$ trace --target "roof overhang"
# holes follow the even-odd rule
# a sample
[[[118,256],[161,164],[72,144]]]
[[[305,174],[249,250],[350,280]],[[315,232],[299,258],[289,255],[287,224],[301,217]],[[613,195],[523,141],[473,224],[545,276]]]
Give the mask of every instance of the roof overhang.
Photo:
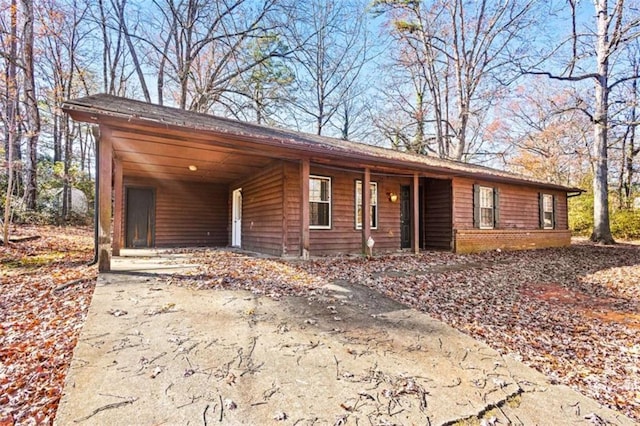
[[[206,181],[221,179],[227,182],[252,173],[275,159],[299,160],[307,159],[315,163],[358,169],[367,167],[383,172],[401,174],[418,174],[447,178],[458,177],[531,186],[570,193],[583,192],[578,188],[568,187],[486,167],[397,151],[385,148],[263,126],[107,95],[94,95],[65,102],[62,108],[76,121],[99,124],[102,130],[110,131],[114,142],[114,152],[129,174],[151,174]],[[189,166],[196,166],[196,171],[189,170]]]

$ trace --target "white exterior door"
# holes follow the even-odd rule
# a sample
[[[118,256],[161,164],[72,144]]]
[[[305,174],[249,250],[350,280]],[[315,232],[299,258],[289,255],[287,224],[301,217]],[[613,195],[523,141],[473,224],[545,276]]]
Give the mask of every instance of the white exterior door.
[[[232,214],[232,246],[237,247],[241,247],[242,213],[242,190],[243,189],[239,188],[233,191]]]

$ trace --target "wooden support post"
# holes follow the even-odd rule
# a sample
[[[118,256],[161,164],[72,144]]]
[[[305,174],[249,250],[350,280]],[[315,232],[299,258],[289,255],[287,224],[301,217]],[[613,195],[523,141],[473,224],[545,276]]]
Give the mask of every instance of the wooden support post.
[[[416,173],[414,173],[411,187],[412,191],[411,201],[412,203],[412,249],[415,254],[418,254],[420,250],[419,233],[419,225],[420,221],[419,212],[419,175]]]
[[[110,253],[111,237],[112,192],[112,163],[113,159],[111,130],[101,129],[98,145],[100,159],[98,172],[100,175],[99,183],[98,240],[98,266],[99,272],[108,272],[111,268],[111,257]]]
[[[123,194],[124,190],[123,185],[123,170],[121,161],[118,159],[114,159],[114,201],[113,224],[113,230],[112,253],[113,256],[119,256],[122,245],[122,239],[123,207]]]
[[[310,215],[309,206],[309,190],[310,168],[310,163],[308,159],[302,159],[300,167],[301,189],[301,205],[300,212],[301,216],[300,220],[301,226],[301,235],[300,242],[301,256],[304,260],[309,258],[310,235],[309,230]]]
[[[373,254],[373,249],[368,247],[368,241],[371,235],[370,225],[371,221],[371,201],[370,178],[370,168],[364,168],[364,176],[362,182],[361,192],[362,208],[362,246],[363,254],[368,257]]]

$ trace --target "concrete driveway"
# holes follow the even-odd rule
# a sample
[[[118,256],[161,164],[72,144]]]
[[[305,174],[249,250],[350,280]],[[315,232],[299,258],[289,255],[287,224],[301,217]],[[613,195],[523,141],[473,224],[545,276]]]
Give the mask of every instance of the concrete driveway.
[[[103,274],[99,277],[88,316],[76,348],[55,422],[59,425],[140,425],[181,424],[367,425],[568,424],[635,424],[629,419],[564,386],[551,384],[543,375],[436,320],[353,283],[332,283],[323,294],[311,297],[288,297],[275,300],[241,291],[195,290],[171,285],[171,275],[189,272],[188,254],[148,252],[149,257],[116,258],[117,273]]]

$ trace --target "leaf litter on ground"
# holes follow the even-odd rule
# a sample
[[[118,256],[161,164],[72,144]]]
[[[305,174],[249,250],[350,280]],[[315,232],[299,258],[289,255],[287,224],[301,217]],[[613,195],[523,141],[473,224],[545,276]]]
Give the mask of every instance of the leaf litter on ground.
[[[622,245],[605,247],[582,243],[568,248],[515,252],[496,251],[470,255],[458,255],[448,252],[426,252],[419,255],[383,255],[368,259],[357,256],[336,256],[304,261],[277,259],[226,250],[207,249],[190,251],[197,271],[191,275],[170,277],[170,283],[204,289],[244,290],[277,299],[287,296],[315,297],[322,294],[326,285],[335,281],[347,281],[366,285],[408,306],[424,312],[488,344],[503,354],[509,353],[547,375],[554,382],[563,383],[640,422],[640,246]],[[42,239],[0,248],[0,411],[0,424],[49,423],[53,420],[72,353],[91,298],[97,273],[95,268],[86,266],[91,256],[92,243],[90,229],[38,227],[21,229],[26,234],[41,234]],[[63,284],[75,281],[74,285],[65,288]]]
[[[92,231],[88,228],[70,228],[19,226],[13,232],[22,235],[40,235],[41,238],[0,247],[0,425],[25,424],[51,424],[55,416],[66,374],[79,333],[84,321],[95,284],[97,272],[96,268],[87,266],[91,259],[92,249]]]
[[[199,251],[192,261],[200,265],[197,273],[185,283],[204,289],[242,289],[278,299],[283,296],[313,296],[322,293],[325,284],[336,281],[360,283],[378,291],[399,302],[428,314],[486,343],[503,354],[510,354],[548,376],[552,382],[565,384],[602,403],[640,421],[640,265],[640,246],[622,244],[608,247],[582,242],[565,248],[513,252],[501,251],[462,255],[445,252],[426,252],[419,255],[381,255],[369,259],[355,256],[321,257],[306,262],[267,258],[220,250]]]

